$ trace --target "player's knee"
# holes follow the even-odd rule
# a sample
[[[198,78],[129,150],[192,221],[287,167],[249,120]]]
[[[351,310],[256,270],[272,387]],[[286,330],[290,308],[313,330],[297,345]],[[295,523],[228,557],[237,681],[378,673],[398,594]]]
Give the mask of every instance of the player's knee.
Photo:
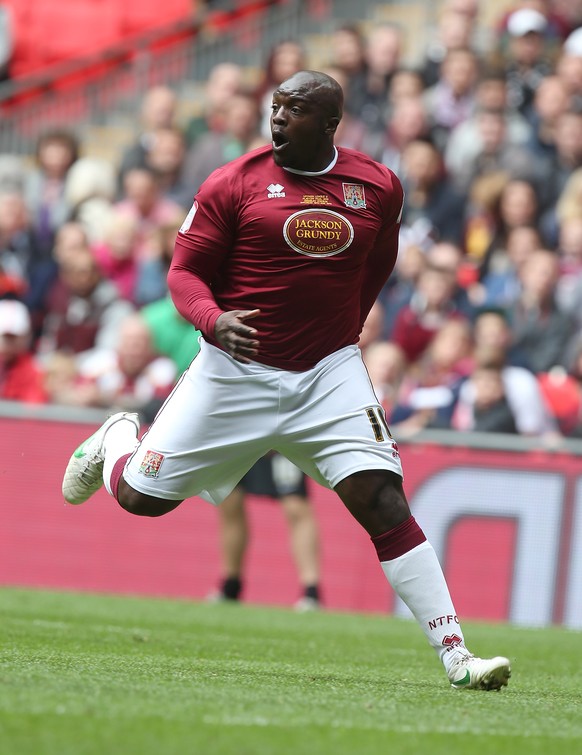
[[[387,470],[357,472],[337,485],[336,490],[353,515],[361,522],[374,523],[374,528],[379,527],[381,531],[397,525],[409,516],[410,512],[400,476]]]
[[[129,513],[137,516],[158,517],[168,513],[179,505],[180,501],[170,501],[145,495],[125,484],[120,486],[117,499],[121,507]]]

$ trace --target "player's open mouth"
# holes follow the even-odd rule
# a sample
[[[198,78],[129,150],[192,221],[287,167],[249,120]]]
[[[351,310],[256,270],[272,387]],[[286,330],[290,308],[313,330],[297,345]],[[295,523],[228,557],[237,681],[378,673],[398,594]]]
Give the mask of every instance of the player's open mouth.
[[[272,148],[274,152],[281,152],[289,143],[288,139],[279,132],[273,132],[272,137]]]

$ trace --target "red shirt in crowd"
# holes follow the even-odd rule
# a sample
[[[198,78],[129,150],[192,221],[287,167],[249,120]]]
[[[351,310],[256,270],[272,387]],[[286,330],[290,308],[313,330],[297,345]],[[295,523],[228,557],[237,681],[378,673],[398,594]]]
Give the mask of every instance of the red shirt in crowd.
[[[31,354],[26,353],[18,356],[9,364],[0,366],[0,399],[30,403],[44,403],[48,400],[43,384],[43,375]]]

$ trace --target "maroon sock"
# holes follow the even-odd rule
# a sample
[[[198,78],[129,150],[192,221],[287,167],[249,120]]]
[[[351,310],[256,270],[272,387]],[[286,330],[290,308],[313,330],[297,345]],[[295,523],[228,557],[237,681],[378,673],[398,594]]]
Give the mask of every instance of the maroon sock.
[[[380,562],[392,560],[406,553],[426,540],[424,533],[417,523],[412,514],[408,519],[394,528],[378,536],[370,537],[376,549]]]
[[[118,500],[118,488],[120,479],[121,479],[124,468],[127,461],[129,459],[133,452],[124,455],[115,462],[111,475],[110,483],[111,489],[116,500]]]

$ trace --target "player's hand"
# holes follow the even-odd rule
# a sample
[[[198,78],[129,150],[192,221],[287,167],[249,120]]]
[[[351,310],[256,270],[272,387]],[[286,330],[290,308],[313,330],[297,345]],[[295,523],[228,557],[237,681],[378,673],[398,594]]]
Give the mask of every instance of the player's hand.
[[[256,338],[258,332],[251,326],[246,324],[245,320],[254,318],[260,314],[260,309],[253,310],[238,310],[222,313],[216,321],[214,334],[216,339],[225,351],[238,361],[244,363],[248,363],[258,354],[259,342]]]

